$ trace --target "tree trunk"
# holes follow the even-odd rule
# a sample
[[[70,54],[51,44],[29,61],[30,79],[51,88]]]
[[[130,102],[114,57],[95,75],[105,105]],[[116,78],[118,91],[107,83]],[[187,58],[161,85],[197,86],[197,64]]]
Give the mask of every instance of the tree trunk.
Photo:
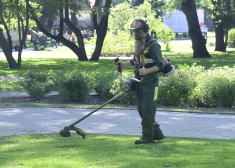
[[[138,6],[144,3],[144,0],[132,0],[131,2],[131,6]]]
[[[106,35],[107,29],[107,24],[104,23],[107,22],[108,22],[106,17],[105,19],[103,15],[99,26],[97,23],[97,17],[95,16],[93,16],[93,22],[95,23],[94,25],[96,30],[97,36],[95,49],[90,60],[91,61],[98,61],[102,50],[104,40]]]
[[[20,69],[21,65],[21,60],[22,62],[21,58],[23,47],[23,43],[21,39],[22,39],[22,35],[23,27],[25,26],[21,26],[21,22],[23,25],[23,19],[20,19],[19,13],[17,16],[18,22],[18,28],[19,42],[18,58],[18,65]]]
[[[206,41],[201,32],[197,15],[196,9],[196,5],[194,0],[186,0],[181,3],[181,9],[185,15],[187,20],[188,26],[189,31],[188,32],[190,38],[192,42],[193,56],[193,58],[211,58],[211,56],[207,50],[206,45]]]
[[[71,12],[71,21],[74,26],[77,26],[78,22],[76,15],[76,13]]]
[[[70,20],[67,18],[65,18],[65,22],[72,31],[76,34],[79,47],[74,43],[69,41],[68,40],[63,43],[64,44],[72,50],[72,51],[77,50],[79,61],[88,61],[87,55],[86,52],[84,43],[83,38],[83,37],[80,30],[72,24]]]
[[[12,42],[11,37],[9,32],[9,28],[8,28],[6,23],[2,15],[0,15],[1,17],[0,19],[4,27],[7,34],[8,40],[8,42],[5,38],[3,32],[3,31],[0,27],[0,45],[2,48],[4,54],[7,60],[9,67],[9,69],[19,69],[18,65],[14,58],[12,54]],[[1,14],[3,9],[2,6],[2,1],[0,1],[0,12]]]
[[[47,24],[47,31],[50,32],[51,32],[53,28],[54,22],[53,20],[49,20]]]
[[[226,46],[225,50],[227,48],[228,42],[228,36],[229,30],[226,30],[225,33],[225,48]]]
[[[74,44],[77,47],[76,51],[77,49],[79,56],[79,61],[88,61],[88,59],[86,53],[85,47],[82,34],[79,28],[75,27],[77,26],[73,24],[71,20],[70,22],[69,15],[69,13],[68,0],[65,0],[65,16],[64,21],[71,30],[76,34],[79,47],[76,45],[75,44],[76,43],[71,44],[70,41],[66,40],[64,44],[69,44],[68,47],[73,46],[72,48],[74,48]],[[76,18],[76,15],[75,16]]]
[[[224,39],[224,32],[223,23],[216,23],[215,26],[216,24],[215,28],[216,42],[215,51],[226,51],[226,47]]]
[[[107,32],[108,22],[109,12],[107,12],[103,15],[98,17],[101,17],[100,23],[98,23],[97,17],[98,14],[97,13],[93,13],[92,18],[96,31],[97,35],[96,45],[94,53],[93,53],[91,58],[90,61],[98,61],[100,56],[103,45],[104,40]],[[111,0],[106,0],[105,7],[105,8],[109,9],[110,8]],[[99,1],[96,1],[95,5],[97,8],[98,3],[97,2]]]
[[[8,43],[3,34],[3,31],[0,27],[0,44],[2,47],[2,49],[7,60],[9,65],[9,69],[19,69],[18,65],[17,64],[17,63],[12,55],[12,51],[10,49],[9,43]]]

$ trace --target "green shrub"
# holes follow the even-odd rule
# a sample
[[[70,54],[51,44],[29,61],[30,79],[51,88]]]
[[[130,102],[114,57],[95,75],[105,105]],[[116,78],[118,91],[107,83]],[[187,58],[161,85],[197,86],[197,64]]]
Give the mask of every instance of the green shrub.
[[[135,92],[131,91],[129,91],[120,96],[116,99],[114,100],[117,102],[121,104],[135,105],[134,104],[136,103]],[[129,85],[128,85],[120,80],[118,77],[117,79],[115,79],[111,88],[110,93],[111,93],[113,97],[117,95],[123,91],[130,88]]]
[[[33,78],[30,82],[30,87],[28,87],[28,90],[27,90],[30,96],[37,99],[38,100],[39,100],[45,97],[46,95],[46,91],[45,93],[46,87],[46,85],[42,82],[37,81],[34,79]]]
[[[234,68],[224,67],[212,67],[212,68],[208,70],[197,79],[197,85],[193,91],[190,98],[192,102],[195,106],[216,107],[232,107],[234,103],[235,99],[235,87]]]
[[[181,76],[174,75],[162,80],[160,83],[159,90],[158,100],[159,104],[165,105],[176,106],[184,105],[187,102],[189,94],[190,93],[192,84],[190,82],[188,77],[184,75],[179,75]]]
[[[110,92],[110,90],[113,84],[113,81],[118,77],[118,73],[113,71],[106,71],[99,69],[98,71],[97,69],[93,76],[94,82],[94,88],[97,93],[101,96],[105,98],[111,98],[113,96]]]
[[[30,70],[26,75],[24,79],[21,83],[23,87],[28,93],[30,96],[31,97],[35,98],[39,100],[46,96],[46,94],[47,94],[54,90],[54,84],[50,76],[49,77],[49,73],[41,71],[34,71]]]
[[[211,82],[212,86],[211,95],[212,100],[214,100],[216,105],[219,107],[223,107],[230,108],[232,107],[235,99],[235,81],[230,81],[230,80],[223,77],[215,77]]]
[[[68,71],[64,73],[64,70],[60,77],[57,76],[57,89],[60,94],[61,94],[63,99],[67,101],[82,102],[84,102],[87,98],[92,89],[93,84],[91,79],[91,75],[85,72],[82,72],[78,70],[74,70],[72,71]]]
[[[213,83],[211,79],[212,78],[208,78],[207,74],[203,74],[198,78],[197,85],[192,92],[191,96],[190,97],[192,104],[192,105],[196,106],[205,107],[211,107],[215,106],[215,101],[211,98],[212,92],[211,94],[213,87]]]
[[[179,106],[186,105],[184,104],[189,103],[189,97],[192,91],[196,85],[194,78],[200,74],[205,69],[199,65],[198,68],[195,64],[191,67],[187,65],[179,66],[177,70],[175,71],[174,75],[167,77],[161,77],[160,79],[159,88],[158,99],[158,103],[162,105]]]

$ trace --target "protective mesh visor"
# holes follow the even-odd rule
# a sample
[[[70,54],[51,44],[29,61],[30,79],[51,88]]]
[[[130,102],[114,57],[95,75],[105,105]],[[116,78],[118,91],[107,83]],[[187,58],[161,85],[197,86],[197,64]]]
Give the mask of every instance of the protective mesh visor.
[[[130,33],[132,37],[135,36],[135,32],[136,34],[142,30],[142,26],[141,28],[134,28],[130,26],[129,29],[130,29]]]

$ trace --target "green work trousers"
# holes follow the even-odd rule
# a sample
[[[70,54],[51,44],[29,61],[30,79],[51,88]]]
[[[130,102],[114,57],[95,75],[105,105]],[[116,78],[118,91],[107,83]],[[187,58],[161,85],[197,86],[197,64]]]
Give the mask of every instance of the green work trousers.
[[[141,124],[142,126],[142,139],[145,140],[151,140],[153,139],[154,131],[154,127],[156,110],[157,102],[156,103],[157,97],[158,86],[157,88],[158,77],[156,73],[152,73],[154,74],[148,74],[143,77],[142,78],[142,82],[140,83],[136,82],[135,88],[136,98],[136,102],[138,111],[140,116],[142,120]]]

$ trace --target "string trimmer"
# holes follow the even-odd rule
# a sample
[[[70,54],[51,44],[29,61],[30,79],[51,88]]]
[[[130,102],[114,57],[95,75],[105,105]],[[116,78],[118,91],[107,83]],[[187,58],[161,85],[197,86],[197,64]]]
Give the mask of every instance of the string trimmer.
[[[85,139],[86,133],[82,129],[75,127],[75,125],[82,121],[100,109],[117,98],[123,94],[131,90],[131,88],[129,88],[127,89],[115,96],[111,99],[106,102],[99,107],[94,110],[83,117],[75,122],[68,126],[65,126],[63,130],[60,130],[59,134],[63,137],[67,137],[71,136],[70,131],[75,131],[75,132],[83,137],[83,139]],[[124,79],[122,75],[122,72],[118,57],[114,61],[115,64],[118,65],[118,72],[120,73],[120,77],[122,81],[128,84],[133,80],[137,82],[141,82],[138,79],[134,78],[130,78]]]

